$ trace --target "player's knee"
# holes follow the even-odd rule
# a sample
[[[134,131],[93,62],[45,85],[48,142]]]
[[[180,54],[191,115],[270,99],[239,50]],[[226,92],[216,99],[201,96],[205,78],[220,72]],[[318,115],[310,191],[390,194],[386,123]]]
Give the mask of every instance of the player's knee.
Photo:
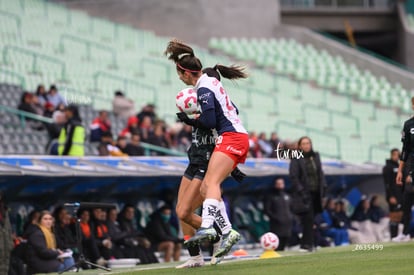
[[[181,220],[185,222],[188,222],[191,218],[191,209],[190,211],[189,207],[185,207],[181,205],[177,205],[176,207],[176,211],[177,217]]]

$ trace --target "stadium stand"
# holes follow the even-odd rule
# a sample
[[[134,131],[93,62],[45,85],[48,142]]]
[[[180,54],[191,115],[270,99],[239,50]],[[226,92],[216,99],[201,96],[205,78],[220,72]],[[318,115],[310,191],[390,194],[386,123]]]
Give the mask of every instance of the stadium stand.
[[[340,56],[335,56],[310,44],[303,44],[295,40],[286,38],[264,40],[230,39],[211,39],[210,46],[232,56],[227,57],[222,54],[211,54],[206,49],[194,48],[206,67],[219,61],[224,64],[231,63],[232,57],[249,63],[253,62],[259,67],[250,69],[251,78],[236,86],[227,82],[232,98],[242,109],[241,116],[249,131],[270,133],[276,130],[284,137],[294,140],[299,136],[306,134],[318,135],[315,144],[323,156],[358,163],[369,161],[380,163],[389,147],[399,146],[397,127],[411,109],[407,97],[412,93],[397,83],[390,83],[386,78],[347,62]],[[171,103],[176,93],[183,87],[175,75],[175,70],[162,54],[168,39],[157,36],[151,32],[132,28],[105,20],[91,17],[84,13],[68,9],[60,5],[44,1],[1,1],[0,6],[0,23],[5,27],[0,29],[0,48],[3,58],[0,65],[0,81],[21,85],[24,90],[34,90],[39,83],[56,83],[61,93],[69,103],[81,104],[86,123],[92,118],[98,109],[110,109],[113,91],[121,89],[139,105],[156,103],[159,116],[169,123],[174,122],[175,105]],[[386,135],[377,135],[378,129]],[[121,128],[115,120],[115,128]],[[4,97],[0,103],[7,103]],[[14,150],[6,148],[6,153]],[[31,151],[39,152],[37,147]],[[93,153],[91,148],[86,152]]]

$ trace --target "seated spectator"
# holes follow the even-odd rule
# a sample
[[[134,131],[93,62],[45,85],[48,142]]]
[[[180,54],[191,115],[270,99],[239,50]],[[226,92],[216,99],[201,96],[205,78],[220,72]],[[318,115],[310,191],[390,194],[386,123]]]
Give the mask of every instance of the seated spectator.
[[[103,133],[101,138],[101,142],[98,147],[98,151],[100,156],[128,156],[122,152],[115,144],[113,140],[112,134],[109,132],[105,132],[107,133]]]
[[[192,126],[185,124],[184,123],[182,129],[178,132],[177,139],[177,149],[180,151],[186,152],[189,147],[190,147],[192,140]]]
[[[26,262],[31,273],[43,273],[60,272],[74,265],[74,261],[72,257],[64,254],[65,253],[57,248],[55,236],[52,230],[53,218],[51,214],[47,211],[42,211],[39,217],[38,224],[28,236],[28,247],[26,253]]]
[[[47,96],[47,92],[43,84],[41,84],[37,87],[35,95],[39,98],[39,103],[43,105],[48,101]]]
[[[125,153],[130,156],[141,156],[145,155],[145,151],[143,147],[140,144],[140,136],[137,134],[133,134],[131,137],[131,141],[127,145],[124,152]]]
[[[89,210],[85,209],[78,209],[78,216],[80,219],[80,227],[82,250],[85,257],[89,261],[95,263],[102,266],[106,264],[106,262],[102,256],[101,258],[95,237],[93,228],[90,223],[90,214]],[[86,266],[81,268],[91,268]]]
[[[182,246],[180,241],[171,231],[170,219],[172,210],[170,206],[163,206],[150,216],[150,220],[146,228],[146,234],[150,240],[154,249],[160,252],[164,252],[164,262],[170,262],[172,258],[175,261],[179,261]]]
[[[127,143],[128,145],[127,140],[127,138],[122,136],[119,136],[117,140],[116,145],[121,151],[123,153],[126,155],[128,155],[126,151]]]
[[[104,132],[111,132],[111,123],[108,117],[108,112],[106,111],[100,111],[98,117],[95,118],[92,122],[90,126],[90,142],[97,142],[101,141],[101,137]]]
[[[389,218],[385,216],[385,212],[384,211],[379,205],[379,201],[378,196],[377,197],[376,195],[371,198],[370,203],[370,207],[368,213],[369,218],[372,223],[372,226],[373,232],[377,242],[383,242],[389,240],[388,233]]]
[[[361,232],[362,243],[371,243],[375,242],[375,238],[372,226],[372,224],[369,218],[369,213],[370,205],[369,200],[365,197],[363,197],[355,209],[354,212],[351,217],[351,223],[352,227],[356,229],[360,232]]]
[[[34,95],[33,94],[31,104],[34,111],[35,109],[36,114],[40,116],[43,116],[44,114],[44,104],[41,104],[37,95]]]
[[[58,112],[61,114],[55,116],[55,119],[53,123],[45,123],[46,129],[48,133],[49,138],[48,142],[46,146],[46,152],[51,155],[58,155],[58,141],[59,135],[63,126],[65,125],[66,121],[66,115],[63,113]]]
[[[141,119],[143,120],[138,119],[139,121],[138,128],[139,126],[139,133],[141,136],[141,141],[144,142],[148,142],[149,144],[149,137],[152,133],[154,130],[153,122],[152,121],[150,116],[145,116]]]
[[[155,111],[155,105],[151,104],[147,104],[147,105],[143,107],[141,111],[137,114],[137,117],[139,121],[143,121],[144,119],[144,117],[149,117],[152,125],[155,121],[157,117]]]
[[[29,234],[29,233],[33,231],[33,228],[36,228],[39,218],[40,214],[40,212],[36,210],[33,210],[28,214],[27,219],[23,226],[23,238],[27,239]]]
[[[322,213],[322,222],[320,226],[322,231],[322,235],[329,237],[333,240],[336,246],[349,244],[349,239],[347,230],[337,223],[335,225],[334,215],[335,217],[335,201],[332,199],[328,199],[325,208]]]
[[[150,132],[147,142],[153,145],[166,148],[169,148],[169,144],[165,136],[165,131],[163,126],[161,123],[157,123],[154,128],[154,132]],[[163,153],[153,152],[154,155],[164,155]]]
[[[58,206],[54,211],[53,216],[55,221],[54,231],[58,249],[65,250],[69,249],[77,253],[77,245],[76,238],[75,234],[71,225],[71,217],[70,215],[63,206]]]
[[[119,134],[119,136],[123,136],[124,137],[129,138],[134,134],[139,134],[140,132],[138,125],[138,118],[135,116],[130,116],[128,120],[127,125]]]
[[[258,147],[259,145],[260,153],[261,157],[265,157],[266,158],[271,156],[272,152],[272,148],[271,144],[267,141],[266,136],[267,135],[263,132],[259,134],[257,141]]]
[[[275,158],[277,157],[277,153],[276,152],[278,145],[280,146],[279,147],[282,147],[282,144],[280,145],[281,142],[279,138],[277,133],[272,131],[271,136],[268,142],[271,146],[272,148],[272,152],[270,156],[270,157]]]
[[[135,214],[135,210],[132,205],[126,204],[122,210],[119,217],[119,222],[121,230],[128,233],[131,239],[129,245],[134,246],[134,251],[138,253],[137,257],[140,259],[142,264],[158,263],[158,259],[154,254],[151,248],[151,242],[147,239],[142,231],[138,229],[134,222]]]
[[[136,114],[135,109],[135,105],[133,100],[125,97],[124,93],[120,91],[115,91],[115,96],[112,102],[113,109],[113,113],[117,116],[124,119],[128,119],[130,117],[135,115]]]
[[[109,260],[114,255],[113,250],[116,249],[113,244],[110,237],[108,232],[108,228],[106,224],[106,212],[99,208],[94,208],[93,211],[93,216],[91,225],[95,236],[95,240],[97,244],[100,254],[105,260]]]
[[[28,92],[24,92],[21,97],[20,104],[19,102],[18,108],[19,110],[27,112],[34,114],[37,114],[32,105],[33,94],[32,94]],[[30,120],[29,118],[28,120]]]
[[[43,116],[49,118],[53,118],[53,115],[55,111],[55,107],[52,103],[48,102],[45,102],[44,107],[44,111]]]
[[[47,101],[58,107],[58,106],[62,104],[62,105],[66,106],[67,104],[66,100],[58,93],[58,90],[56,86],[55,85],[51,85],[47,97]]]
[[[107,212],[107,219],[106,223],[108,230],[108,234],[112,242],[119,247],[118,254],[114,256],[117,258],[127,258],[132,256],[133,258],[134,253],[128,253],[128,251],[126,251],[129,234],[128,232],[123,232],[120,227],[118,220],[117,221],[118,215],[118,210],[114,208],[113,209],[109,209]]]
[[[357,229],[352,227],[350,218],[347,216],[344,202],[340,200],[339,200],[335,202],[335,211],[333,217],[333,223],[335,228],[342,228],[347,230],[350,243],[360,243],[362,242],[362,238],[361,234]]]
[[[256,158],[260,157],[260,148],[258,144],[258,138],[255,132],[254,131],[249,133],[249,156]]]

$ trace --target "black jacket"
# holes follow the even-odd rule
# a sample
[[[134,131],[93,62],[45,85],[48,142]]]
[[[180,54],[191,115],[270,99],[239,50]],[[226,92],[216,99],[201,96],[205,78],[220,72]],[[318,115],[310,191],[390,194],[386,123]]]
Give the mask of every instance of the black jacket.
[[[57,272],[58,269],[61,262],[56,258],[59,254],[57,250],[47,248],[45,236],[44,235],[40,228],[36,226],[37,227],[31,227],[29,232],[27,232],[28,236],[28,245],[26,253],[26,262],[32,272],[37,273],[46,273]]]
[[[171,233],[170,224],[163,221],[161,216],[159,212],[158,211],[151,215],[150,220],[146,227],[145,232],[149,240],[154,244],[158,244],[165,241],[179,242],[179,239],[176,237]]]
[[[397,205],[400,204],[401,206],[403,197],[402,192],[402,186],[398,186],[396,183],[396,177],[399,165],[398,162],[393,161],[389,159],[387,161],[386,159],[386,164],[383,168],[383,176],[385,187],[387,201],[388,201],[390,197],[395,197],[397,201]]]
[[[298,159],[292,159],[290,163],[289,170],[289,174],[292,185],[292,195],[295,196],[301,197],[305,200],[311,200],[310,189],[305,160],[306,162],[305,158],[300,158]],[[326,182],[325,177],[323,172],[320,158],[319,153],[314,152],[311,157],[314,157],[317,170],[318,177],[320,189],[320,203],[314,206],[314,213],[321,213],[323,208],[322,207],[322,200],[326,187]]]
[[[265,200],[264,209],[266,214],[270,219],[270,231],[275,233],[281,237],[290,237],[291,233],[293,215],[290,209],[290,203],[291,201],[289,195],[282,191],[275,191],[270,194],[266,196]]]

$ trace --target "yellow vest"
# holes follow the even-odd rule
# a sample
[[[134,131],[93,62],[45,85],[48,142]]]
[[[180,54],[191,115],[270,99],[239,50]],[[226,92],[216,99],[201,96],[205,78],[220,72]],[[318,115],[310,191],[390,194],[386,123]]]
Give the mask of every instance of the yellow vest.
[[[84,127],[80,126],[73,126],[75,127],[74,132],[72,139],[72,144],[70,150],[69,148],[68,156],[84,156],[85,131]],[[64,149],[67,137],[66,129],[63,127],[60,132],[60,134],[58,140],[58,154],[62,156]]]

